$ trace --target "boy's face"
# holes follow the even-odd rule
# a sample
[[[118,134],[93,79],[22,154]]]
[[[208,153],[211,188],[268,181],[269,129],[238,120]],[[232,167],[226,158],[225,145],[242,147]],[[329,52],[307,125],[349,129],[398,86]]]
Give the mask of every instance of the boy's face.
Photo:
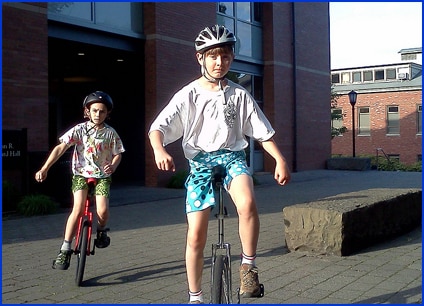
[[[229,70],[234,57],[233,53],[226,50],[222,48],[217,48],[206,51],[204,54],[198,53],[196,54],[198,61],[200,65],[205,65],[205,67],[210,76],[217,79],[223,78]]]
[[[97,125],[102,124],[107,117],[108,115],[108,111],[106,105],[102,103],[94,103],[90,105],[90,107],[89,112],[91,121],[95,124]]]

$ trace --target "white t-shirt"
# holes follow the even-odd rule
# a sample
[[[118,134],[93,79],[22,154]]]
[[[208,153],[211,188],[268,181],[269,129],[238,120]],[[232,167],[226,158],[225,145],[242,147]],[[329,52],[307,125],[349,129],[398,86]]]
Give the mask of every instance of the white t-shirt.
[[[75,145],[74,152],[72,156],[72,171],[74,175],[80,175],[84,177],[104,178],[111,175],[104,173],[103,169],[105,165],[111,163],[114,156],[125,151],[121,140],[117,133],[113,128],[106,124],[100,129],[95,129],[87,122],[78,124],[69,130],[59,138],[60,143],[65,143],[69,146]]]
[[[275,131],[251,95],[241,86],[229,80],[228,85],[224,88],[225,96],[225,105],[222,91],[210,91],[200,86],[199,81],[195,80],[188,84],[175,94],[151,125],[149,133],[154,130],[161,131],[164,135],[164,146],[177,140],[182,137],[182,146],[186,159],[193,159],[200,151],[207,152],[213,152],[223,148],[233,151],[241,151],[249,145],[246,136],[261,142],[268,140],[274,135]]]

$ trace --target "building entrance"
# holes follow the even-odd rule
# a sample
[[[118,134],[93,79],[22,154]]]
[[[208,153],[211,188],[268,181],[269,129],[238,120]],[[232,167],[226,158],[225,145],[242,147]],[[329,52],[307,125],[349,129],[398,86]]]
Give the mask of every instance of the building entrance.
[[[115,128],[122,139],[126,150],[118,170],[114,175],[114,182],[136,181],[144,185],[144,146],[145,142],[144,119],[144,81],[143,54],[100,46],[49,37],[49,146],[52,147],[57,144],[58,137],[75,124],[83,121],[83,113],[82,104],[86,95],[97,90],[105,91],[112,97],[115,107],[108,123]]]

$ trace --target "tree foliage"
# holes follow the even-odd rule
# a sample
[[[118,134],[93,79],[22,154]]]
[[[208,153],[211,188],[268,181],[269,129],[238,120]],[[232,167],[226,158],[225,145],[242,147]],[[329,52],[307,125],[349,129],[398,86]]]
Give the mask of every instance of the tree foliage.
[[[334,127],[333,124],[335,120],[341,120],[347,115],[345,114],[341,114],[331,111],[331,137],[332,139],[337,136],[341,135],[347,131],[347,129],[345,126],[339,127]],[[335,92],[333,87],[335,86],[331,85],[331,110],[336,109],[337,107],[337,102],[341,95]]]

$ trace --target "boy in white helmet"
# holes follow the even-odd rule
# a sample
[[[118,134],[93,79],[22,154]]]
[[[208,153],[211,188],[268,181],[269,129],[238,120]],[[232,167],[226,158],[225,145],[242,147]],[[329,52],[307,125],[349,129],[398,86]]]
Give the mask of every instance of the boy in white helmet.
[[[203,298],[201,284],[209,215],[215,204],[214,192],[211,183],[211,169],[218,164],[222,164],[226,169],[227,175],[223,182],[236,207],[239,219],[239,233],[242,249],[240,271],[241,282],[240,293],[242,297],[256,297],[260,295],[258,272],[255,262],[257,245],[259,234],[259,219],[255,200],[253,181],[248,169],[244,150],[248,145],[247,136],[260,142],[265,150],[274,158],[276,163],[274,177],[279,185],[284,185],[290,181],[290,172],[285,159],[272,138],[275,132],[267,119],[252,97],[244,88],[225,78],[234,58],[235,36],[223,26],[216,25],[211,27],[207,27],[199,33],[195,41],[196,56],[201,69],[201,76],[184,87],[175,94],[151,125],[149,132],[149,136],[158,170],[176,171],[173,159],[164,147],[182,137],[182,147],[191,169],[186,182],[187,193],[186,202],[186,210],[188,226],[185,256],[190,300],[189,304],[203,304]]]
[[[109,203],[111,176],[116,170],[121,161],[121,154],[125,151],[121,140],[116,131],[104,122],[110,114],[113,108],[113,102],[109,95],[101,91],[95,91],[87,96],[83,102],[84,117],[88,120],[73,127],[59,138],[60,143],[53,149],[44,165],[35,175],[35,179],[39,182],[43,182],[47,177],[48,172],[51,167],[71,146],[75,147],[72,159],[72,189],[74,201],[72,212],[67,219],[64,236],[64,240],[57,256],[53,262],[52,269],[68,270],[72,253],[71,245],[79,217],[83,214],[85,201],[88,191],[87,178],[97,178],[97,183],[95,189],[97,217],[97,232],[96,247],[104,248],[110,245],[110,239],[107,235],[106,223],[109,217]]]

